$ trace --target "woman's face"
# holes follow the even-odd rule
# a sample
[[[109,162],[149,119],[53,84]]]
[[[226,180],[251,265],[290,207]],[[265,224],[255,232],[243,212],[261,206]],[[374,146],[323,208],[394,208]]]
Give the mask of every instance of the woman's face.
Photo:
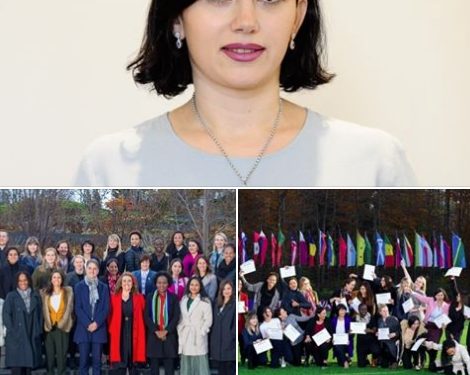
[[[193,279],[192,279],[189,286],[189,290],[192,295],[197,295],[199,292],[200,294],[200,284],[197,280]]]
[[[228,264],[235,258],[235,252],[233,248],[229,246],[225,248],[223,253],[225,262]]]
[[[249,323],[252,327],[256,327],[257,323],[258,325],[258,320],[256,316],[252,316],[249,321]]]
[[[90,261],[87,266],[86,269],[86,273],[87,277],[91,279],[95,279],[98,275],[99,270],[97,265],[94,263]]]
[[[91,254],[93,249],[93,247],[89,244],[84,244],[83,247],[83,253],[86,254]]]
[[[183,237],[181,233],[176,233],[173,238],[173,242],[176,247],[179,247],[183,245]]]
[[[199,271],[199,273],[204,275],[207,271],[208,266],[205,260],[201,258],[201,259],[198,260],[197,264],[197,268]]]
[[[325,319],[326,317],[326,310],[322,310],[318,315],[321,319]]]
[[[54,252],[50,251],[49,251],[45,253],[45,259],[48,264],[51,265],[56,261],[56,256]]]
[[[155,240],[154,244],[154,248],[156,253],[162,253],[164,250],[164,242],[161,240]]]
[[[222,293],[224,299],[228,299],[231,298],[232,294],[233,294],[233,290],[232,286],[228,283],[224,286]]]
[[[272,289],[275,286],[277,282],[277,278],[273,275],[272,275],[268,277],[267,282],[268,289]]]
[[[130,240],[131,246],[135,247],[139,247],[140,245],[141,240],[139,236],[136,234],[132,234],[130,238]]]
[[[416,289],[421,290],[422,290],[424,284],[421,278],[419,277],[418,277],[415,282],[415,285]]]
[[[286,309],[285,311],[282,307],[279,311],[279,316],[282,320],[286,319],[288,315],[286,311]]]
[[[270,320],[272,317],[272,311],[270,309],[266,309],[263,314],[263,315],[265,319],[266,320]]]
[[[382,277],[380,281],[381,287],[384,288],[386,287],[386,281],[384,277]]]
[[[17,263],[19,259],[19,255],[17,251],[13,250],[12,250],[8,252],[7,259],[9,264],[12,265],[16,264]]]
[[[57,249],[58,252],[60,256],[64,257],[68,255],[69,250],[68,245],[67,243],[63,242],[64,243],[60,243]]]
[[[116,262],[112,262],[107,266],[107,270],[109,274],[113,276],[117,275],[118,271],[118,264],[117,266]]]
[[[37,253],[38,249],[38,245],[35,243],[29,243],[27,247],[28,251],[31,255],[35,255]]]
[[[24,291],[24,290],[28,289],[29,285],[28,280],[26,276],[27,275],[21,274],[18,279],[18,287],[19,289]]]
[[[298,285],[296,279],[293,279],[289,280],[289,281],[288,285],[291,290],[296,290]]]
[[[389,315],[388,307],[384,306],[380,311],[380,314],[382,318],[387,318]]]
[[[51,282],[54,287],[61,287],[62,285],[62,276],[58,273],[53,273],[51,278]]]
[[[243,283],[239,278],[238,283],[238,291],[241,292],[242,292],[243,288]]]
[[[346,314],[346,310],[341,308],[341,309],[338,310],[338,316],[343,318]]]
[[[346,284],[345,287],[345,288],[348,292],[352,292],[354,290],[356,283],[355,279],[354,281],[353,279],[352,281]]]
[[[112,249],[114,249],[118,247],[118,243],[119,244],[117,240],[113,238],[109,238],[108,241],[108,247]]]
[[[435,297],[436,301],[440,302],[444,301],[444,294],[441,292],[440,292],[436,294]]]
[[[171,270],[173,275],[175,276],[179,276],[181,274],[182,270],[182,264],[180,262],[176,262],[172,265]]]
[[[420,324],[420,322],[421,321],[417,320],[412,324],[411,328],[414,330],[418,328]]]
[[[164,276],[159,276],[156,283],[157,289],[159,293],[166,293],[166,292],[168,288],[168,281],[166,277]]]
[[[361,285],[359,289],[361,295],[364,297],[367,295],[367,290],[365,286],[363,285]]]
[[[76,258],[74,261],[74,269],[76,273],[81,274],[83,273],[84,267],[84,262],[82,258]]]
[[[214,239],[214,244],[217,249],[222,249],[224,247],[225,243],[225,241],[223,237],[219,235],[216,235]]]
[[[193,255],[197,254],[199,249],[197,244],[195,242],[191,241],[189,241],[188,245],[188,249],[191,254]]]
[[[130,292],[130,289],[131,291],[133,285],[133,281],[132,277],[126,275],[126,276],[123,277],[121,281],[122,289],[122,290],[126,292]]]
[[[238,0],[203,0],[195,2],[184,10],[180,19],[180,23],[175,24],[175,31],[179,31],[184,38],[188,46],[194,82],[204,81],[214,86],[244,90],[254,89],[267,84],[279,85],[280,65],[286,53],[292,34],[296,32],[302,21],[307,7],[307,0],[299,0],[296,5],[296,0],[260,0],[256,1]]]
[[[141,260],[140,266],[142,271],[148,271],[150,267],[150,261],[148,260],[143,260],[142,262]]]

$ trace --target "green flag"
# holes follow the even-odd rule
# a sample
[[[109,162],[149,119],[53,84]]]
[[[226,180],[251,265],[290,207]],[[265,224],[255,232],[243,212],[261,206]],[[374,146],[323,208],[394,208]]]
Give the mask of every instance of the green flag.
[[[357,231],[356,239],[357,259],[357,266],[362,266],[364,265],[364,261],[365,249],[366,245],[364,237]]]
[[[365,234],[365,247],[364,256],[364,260],[366,264],[372,264],[372,247],[370,242],[368,238],[366,232]]]

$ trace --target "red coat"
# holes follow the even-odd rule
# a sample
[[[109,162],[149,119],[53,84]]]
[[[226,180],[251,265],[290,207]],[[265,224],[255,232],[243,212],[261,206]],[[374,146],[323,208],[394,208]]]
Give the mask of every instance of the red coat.
[[[245,327],[245,314],[242,314],[238,313],[238,335],[241,335],[242,332]],[[242,292],[240,292],[239,295],[239,301],[244,302],[245,306],[245,311],[249,312],[248,311],[248,296],[246,293]]]
[[[132,296],[133,308],[133,314],[132,341],[133,345],[132,350],[133,362],[146,362],[146,336],[144,319],[145,307],[145,300],[142,294],[138,293],[134,293]],[[121,361],[120,345],[122,312],[122,293],[111,295],[111,304],[109,321],[108,326],[109,331],[110,357],[110,362],[112,363]]]

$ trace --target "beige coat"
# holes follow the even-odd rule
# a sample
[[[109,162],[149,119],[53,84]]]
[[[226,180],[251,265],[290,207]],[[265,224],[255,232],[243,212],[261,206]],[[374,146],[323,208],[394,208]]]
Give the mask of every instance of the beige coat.
[[[209,300],[201,300],[199,295],[192,303],[189,310],[187,308],[188,297],[184,296],[180,302],[181,314],[181,318],[177,327],[179,346],[179,354],[190,356],[196,356],[208,354],[208,334],[212,325],[212,307]]]
[[[65,300],[66,306],[65,310],[64,315],[56,327],[65,332],[70,332],[71,328],[72,328],[74,319],[73,314],[74,309],[73,305],[74,299],[73,290],[71,287],[65,286],[63,290],[65,294]],[[52,329],[52,326],[48,308],[50,296],[42,292],[41,294],[42,300],[42,304],[44,320],[44,330],[49,333]]]

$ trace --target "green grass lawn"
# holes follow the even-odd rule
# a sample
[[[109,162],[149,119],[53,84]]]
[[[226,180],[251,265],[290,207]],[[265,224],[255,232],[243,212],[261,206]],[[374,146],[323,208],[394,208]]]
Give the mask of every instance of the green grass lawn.
[[[329,359],[329,367],[324,369],[319,368],[312,364],[307,367],[296,367],[288,365],[286,368],[280,368],[272,369],[268,367],[262,367],[252,370],[248,370],[246,366],[242,366],[239,362],[238,367],[238,374],[241,375],[255,374],[272,375],[282,374],[303,375],[322,374],[326,375],[335,374],[353,374],[357,375],[361,374],[368,375],[377,375],[385,373],[392,375],[401,374],[412,374],[425,373],[430,374],[432,373],[424,369],[419,372],[412,370],[406,370],[402,368],[398,368],[397,370],[384,369],[380,368],[358,368],[356,365],[356,359],[354,355],[352,365],[347,369],[338,366],[332,355],[332,351],[331,349]],[[466,336],[469,328],[469,324],[467,320],[461,340],[461,343],[465,345]]]

